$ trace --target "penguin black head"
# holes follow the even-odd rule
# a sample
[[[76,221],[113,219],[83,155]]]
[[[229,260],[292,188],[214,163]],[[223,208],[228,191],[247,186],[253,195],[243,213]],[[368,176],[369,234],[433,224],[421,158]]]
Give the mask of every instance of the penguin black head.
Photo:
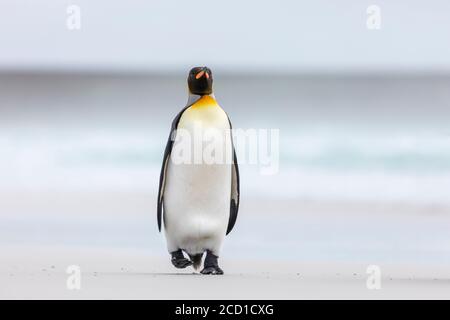
[[[212,74],[211,70],[207,67],[195,67],[190,70],[188,77],[188,84],[189,90],[192,94],[201,95],[208,95],[212,93],[212,85],[213,81]]]

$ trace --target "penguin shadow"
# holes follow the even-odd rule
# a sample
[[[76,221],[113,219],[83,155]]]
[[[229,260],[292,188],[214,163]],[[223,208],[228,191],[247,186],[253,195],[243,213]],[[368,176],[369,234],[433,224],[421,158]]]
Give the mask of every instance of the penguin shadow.
[[[169,272],[165,273],[152,273],[153,275],[166,276],[205,276],[200,273],[193,272],[189,273],[182,273],[172,272]]]
[[[133,272],[129,271],[127,272],[98,272],[97,271],[96,276],[103,276],[101,275],[108,276],[205,276],[200,273],[195,272],[187,273],[188,272],[183,273],[179,272],[180,273],[174,272]]]

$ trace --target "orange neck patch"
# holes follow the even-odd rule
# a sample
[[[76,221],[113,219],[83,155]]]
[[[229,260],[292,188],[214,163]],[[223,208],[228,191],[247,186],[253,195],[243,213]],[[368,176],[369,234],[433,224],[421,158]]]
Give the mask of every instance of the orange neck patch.
[[[191,106],[195,108],[200,107],[216,106],[218,105],[215,99],[212,97],[208,95],[206,95],[202,97]]]

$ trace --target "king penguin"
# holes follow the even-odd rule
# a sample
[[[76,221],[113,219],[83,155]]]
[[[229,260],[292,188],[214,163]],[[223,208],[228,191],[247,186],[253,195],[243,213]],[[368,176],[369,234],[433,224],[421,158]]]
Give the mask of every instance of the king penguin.
[[[223,274],[223,270],[219,267],[218,260],[223,240],[231,232],[237,219],[240,197],[239,170],[231,132],[231,122],[223,109],[218,104],[213,93],[213,79],[211,70],[207,67],[196,67],[190,70],[187,81],[189,90],[189,95],[187,104],[175,118],[172,123],[171,130],[164,154],[159,184],[159,190],[157,202],[157,219],[159,232],[163,221],[168,250],[171,256],[171,262],[177,268],[185,268],[192,265],[196,270],[201,266],[203,255],[206,253],[201,274]],[[179,161],[176,155],[180,153],[179,148],[188,144],[178,143],[182,132],[192,137],[206,135],[211,131],[217,133],[209,140],[208,144],[193,146],[203,152],[208,148],[218,150],[223,161]],[[193,154],[198,151],[194,149]]]

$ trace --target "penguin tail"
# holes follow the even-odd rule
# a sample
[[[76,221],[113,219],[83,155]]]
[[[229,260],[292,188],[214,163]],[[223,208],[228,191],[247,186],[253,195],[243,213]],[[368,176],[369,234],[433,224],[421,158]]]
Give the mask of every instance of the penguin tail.
[[[202,262],[202,260],[203,254],[198,254],[190,255],[189,253],[189,257],[192,262],[193,262],[193,266],[195,270],[198,270]]]

